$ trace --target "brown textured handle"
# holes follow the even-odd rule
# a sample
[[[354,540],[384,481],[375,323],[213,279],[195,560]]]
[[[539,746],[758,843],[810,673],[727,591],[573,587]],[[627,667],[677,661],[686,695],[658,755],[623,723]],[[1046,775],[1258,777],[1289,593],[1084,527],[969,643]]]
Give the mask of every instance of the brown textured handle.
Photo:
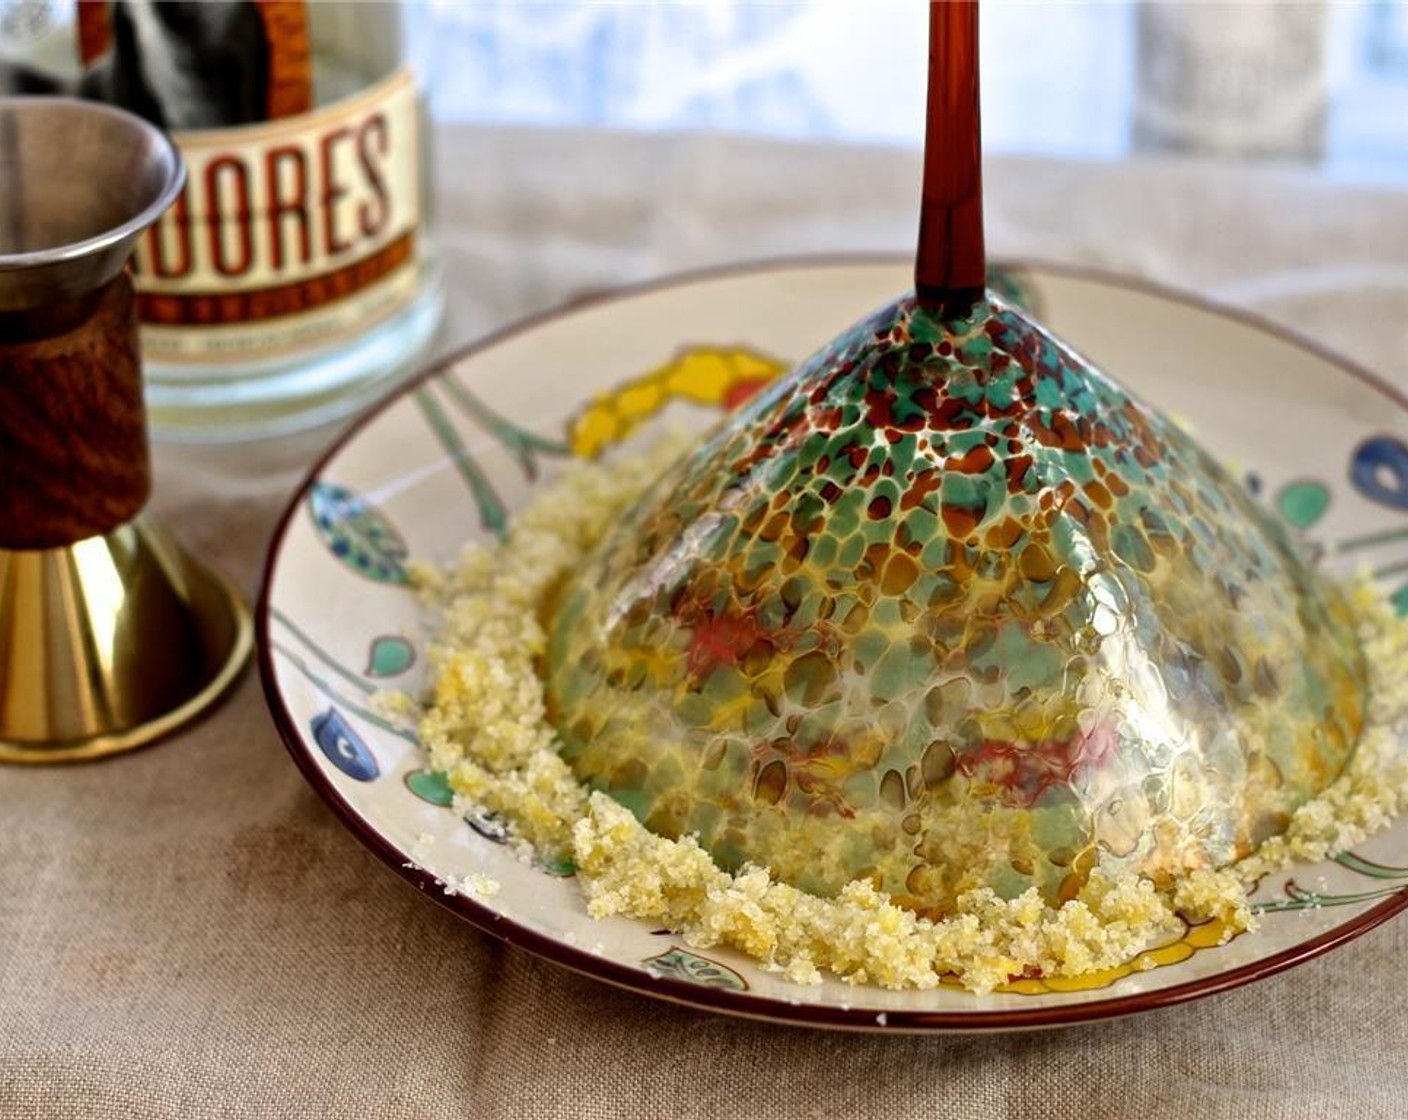
[[[42,336],[53,324],[10,314],[0,326],[0,548],[15,550],[59,547],[112,530],[137,515],[150,494],[150,470],[133,289],[125,272],[85,304],[86,315],[63,331]]]

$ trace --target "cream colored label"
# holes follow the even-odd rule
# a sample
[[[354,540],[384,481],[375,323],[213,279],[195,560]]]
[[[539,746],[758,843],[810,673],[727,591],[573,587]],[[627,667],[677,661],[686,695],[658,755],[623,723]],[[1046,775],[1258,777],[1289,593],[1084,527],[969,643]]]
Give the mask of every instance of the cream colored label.
[[[411,75],[400,71],[360,94],[311,113],[248,127],[173,134],[187,164],[188,183],[177,203],[140,242],[135,262],[145,353],[151,359],[192,362],[251,361],[343,338],[396,311],[414,296],[419,273],[417,261],[421,163],[418,109]]]

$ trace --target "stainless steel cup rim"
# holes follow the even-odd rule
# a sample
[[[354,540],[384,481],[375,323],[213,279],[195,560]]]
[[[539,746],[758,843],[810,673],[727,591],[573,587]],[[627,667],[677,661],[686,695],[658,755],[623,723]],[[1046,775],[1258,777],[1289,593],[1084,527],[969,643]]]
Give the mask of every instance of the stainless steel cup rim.
[[[133,238],[156,221],[175,200],[185,185],[186,169],[176,146],[164,132],[132,113],[110,105],[76,98],[44,95],[40,96],[8,96],[0,99],[0,118],[30,111],[67,111],[91,115],[105,115],[117,123],[149,138],[166,152],[171,170],[164,187],[154,199],[140,211],[120,224],[93,236],[64,244],[20,253],[0,254],[0,273],[40,269],[97,256]]]

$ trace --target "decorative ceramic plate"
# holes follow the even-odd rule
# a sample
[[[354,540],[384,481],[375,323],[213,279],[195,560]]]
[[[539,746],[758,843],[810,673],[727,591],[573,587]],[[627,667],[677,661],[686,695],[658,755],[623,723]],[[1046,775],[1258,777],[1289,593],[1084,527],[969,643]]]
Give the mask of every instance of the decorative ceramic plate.
[[[1005,1029],[1066,1024],[1151,1009],[1230,988],[1274,973],[1362,934],[1408,905],[1408,820],[1331,862],[1296,868],[1257,889],[1262,928],[1217,947],[1206,927],[1194,927],[1122,968],[1077,980],[1025,980],[982,998],[957,989],[897,993],[830,980],[816,986],[794,986],[728,950],[693,951],[676,936],[640,921],[589,919],[570,869],[521,863],[494,822],[457,816],[443,778],[425,769],[411,724],[381,715],[370,698],[379,688],[420,689],[426,621],[406,583],[409,557],[448,563],[467,541],[491,537],[565,461],[649,438],[660,426],[704,428],[783,370],[910,284],[908,262],[853,260],[788,264],[692,276],[568,309],[517,326],[429,373],[367,416],[316,466],[275,532],[258,616],[261,666],[270,707],[296,763],[353,832],[397,872],[485,931],[569,967],[636,991],[713,1010],[808,1025],[897,1030]],[[999,271],[997,279],[1077,348],[1153,403],[1178,416],[1307,542],[1320,564],[1345,573],[1369,566],[1408,613],[1408,400],[1372,376],[1254,321],[1145,284],[1046,267],[1019,266]],[[443,888],[480,874],[502,885],[492,898],[472,898]]]

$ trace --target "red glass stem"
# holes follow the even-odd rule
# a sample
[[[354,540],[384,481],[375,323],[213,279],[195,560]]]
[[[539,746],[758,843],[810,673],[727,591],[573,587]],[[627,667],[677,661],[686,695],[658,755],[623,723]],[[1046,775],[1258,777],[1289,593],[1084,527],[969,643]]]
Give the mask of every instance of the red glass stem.
[[[916,291],[921,305],[932,312],[960,313],[985,296],[986,266],[982,206],[981,149],[978,48],[978,6],[976,0],[933,0],[930,9],[930,43],[922,203],[915,275]]]

